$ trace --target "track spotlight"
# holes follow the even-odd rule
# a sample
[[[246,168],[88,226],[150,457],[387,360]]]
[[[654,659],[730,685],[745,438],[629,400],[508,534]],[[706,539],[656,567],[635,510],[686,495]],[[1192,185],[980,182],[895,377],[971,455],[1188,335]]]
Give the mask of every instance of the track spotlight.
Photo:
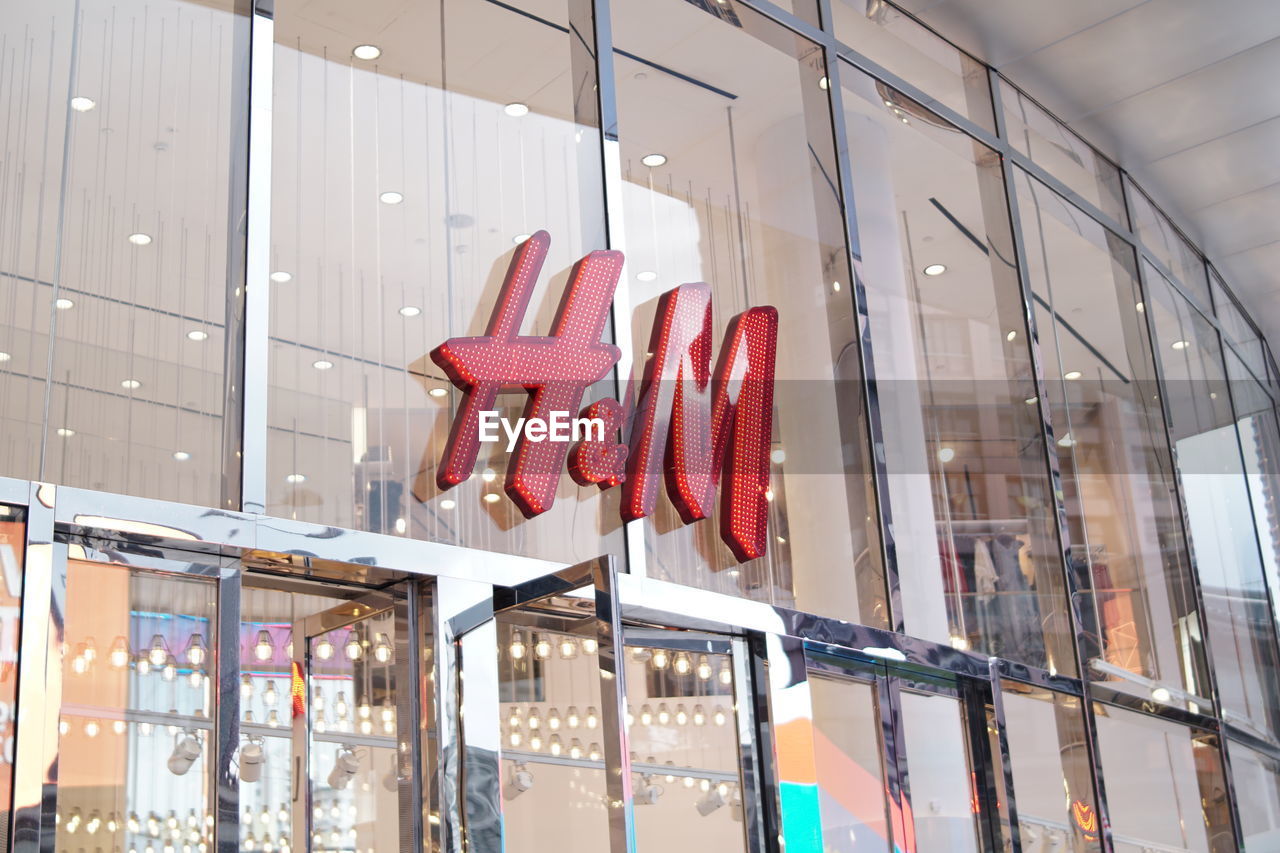
[[[359,769],[359,761],[352,747],[343,745],[339,750],[335,760],[335,764],[328,777],[328,785],[335,790],[344,790],[354,778]]]
[[[708,816],[713,812],[727,804],[726,800],[718,787],[711,787],[704,796],[696,803],[696,807],[700,815],[704,817]]]
[[[506,800],[510,800],[532,788],[533,784],[533,776],[524,763],[515,763],[512,768],[509,781],[504,787],[503,793]]]
[[[663,787],[654,783],[652,775],[646,774],[641,777],[641,784],[636,787],[634,793],[634,801],[635,805],[652,805],[657,803],[664,791]]]
[[[257,782],[261,777],[265,760],[265,753],[263,741],[259,738],[249,738],[242,746],[240,750],[239,769],[239,777],[242,782]]]
[[[183,776],[188,772],[195,761],[201,756],[202,746],[200,741],[194,732],[188,730],[182,732],[175,742],[175,746],[168,760],[167,765],[170,772],[177,776]]]

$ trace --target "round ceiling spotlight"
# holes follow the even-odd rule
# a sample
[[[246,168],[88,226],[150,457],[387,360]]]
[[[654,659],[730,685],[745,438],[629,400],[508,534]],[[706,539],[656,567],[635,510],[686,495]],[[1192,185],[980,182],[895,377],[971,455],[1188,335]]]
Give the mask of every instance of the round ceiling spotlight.
[[[514,235],[512,243],[518,245],[530,239],[531,235],[526,233]]]
[[[1070,370],[1063,374],[1064,378],[1068,380],[1076,380],[1080,379],[1082,375],[1081,371],[1075,370]]]
[[[70,104],[71,108],[78,112],[86,112],[92,110],[96,106],[96,102],[90,98],[82,96],[71,97]]]
[[[652,168],[660,167],[667,163],[668,158],[664,155],[660,153],[652,153],[646,155],[641,158],[641,162],[646,166]]]
[[[318,370],[325,371],[334,367],[333,362],[323,359],[313,362],[313,367]]]
[[[402,193],[395,191],[388,191],[380,194],[379,199],[382,203],[390,205],[397,205],[403,202],[404,198]]]
[[[282,270],[273,272],[269,276],[271,281],[278,283],[286,283],[292,280],[293,277],[291,273]]]
[[[205,341],[209,337],[208,333],[202,330],[192,330],[187,333],[187,338],[192,341],[198,342]]]
[[[505,104],[503,110],[506,115],[512,117],[522,117],[526,115],[530,112],[529,108],[526,104],[518,102]]]
[[[140,387],[142,383],[138,380],[132,378],[128,378],[121,381],[121,386],[126,389],[130,390],[134,390]]]
[[[447,388],[443,387],[433,387],[428,392],[430,396],[437,398],[447,396],[448,392]]]
[[[12,357],[10,353],[6,352],[0,352],[0,362],[5,362],[9,361]]]
[[[936,263],[924,267],[923,273],[928,276],[937,276],[946,272],[947,268],[944,264]]]
[[[399,309],[399,314],[407,318],[418,317],[421,313],[421,309],[415,306],[405,306]]]
[[[641,282],[649,282],[654,281],[657,277],[657,272],[646,270],[636,273],[636,279]]]
[[[1171,348],[1178,351],[1184,350],[1191,346],[1190,341],[1184,340],[1178,340],[1171,343]]]
[[[60,437],[68,438],[74,436],[76,432],[72,429],[66,428],[58,428],[55,433]]]
[[[145,246],[151,244],[153,240],[151,236],[144,233],[139,232],[129,235],[128,240],[131,244],[138,246]]]
[[[285,477],[287,483],[296,484],[304,483],[307,479],[305,475],[300,473],[291,473]]]
[[[58,310],[67,310],[73,307],[75,303],[71,300],[66,298],[59,298],[55,300],[54,305]]]
[[[174,452],[171,457],[177,461],[189,461],[192,455],[188,452],[179,450]]]
[[[952,448],[946,447],[938,449],[937,456],[940,462],[946,463],[952,461],[955,456],[955,452]]]
[[[356,58],[365,61],[370,61],[378,59],[382,55],[382,50],[375,45],[367,44],[356,45],[351,54]]]

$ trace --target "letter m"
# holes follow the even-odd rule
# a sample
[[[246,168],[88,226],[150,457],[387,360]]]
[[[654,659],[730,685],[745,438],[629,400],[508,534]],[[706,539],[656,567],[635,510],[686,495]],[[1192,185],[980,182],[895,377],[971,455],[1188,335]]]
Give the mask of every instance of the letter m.
[[[686,523],[705,518],[712,512],[717,482],[723,480],[720,519],[720,535],[740,562],[762,556],[766,552],[773,400],[778,318],[775,307],[754,307],[732,319],[713,375],[710,369],[712,337],[711,288],[705,283],[691,283],[670,291],[660,299],[632,433],[621,509],[627,520],[649,516],[656,506],[661,471],[665,473],[668,496]]]

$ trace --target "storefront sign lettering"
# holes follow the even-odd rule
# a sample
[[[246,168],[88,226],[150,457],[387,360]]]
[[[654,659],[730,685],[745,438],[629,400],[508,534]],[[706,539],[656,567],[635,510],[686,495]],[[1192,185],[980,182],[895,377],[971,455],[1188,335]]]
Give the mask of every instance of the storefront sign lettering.
[[[732,320],[713,373],[711,288],[705,283],[685,284],[666,293],[660,300],[637,404],[630,413],[615,399],[603,399],[581,409],[586,390],[606,376],[622,356],[619,348],[601,342],[624,259],[620,252],[594,251],[576,264],[548,337],[518,334],[551,239],[540,230],[517,248],[485,336],[451,338],[430,354],[463,395],[437,474],[437,484],[445,490],[470,478],[501,392],[522,388],[529,396],[513,441],[504,491],[529,519],[551,508],[565,463],[576,483],[623,487],[622,514],[627,521],[645,517],[655,511],[659,484],[665,478],[668,495],[686,524],[711,515],[717,484],[722,485],[720,535],[740,562],[764,555],[767,545],[769,466],[778,316],[774,307],[753,307]],[[578,443],[529,437],[528,424],[567,423],[580,417],[591,424]]]

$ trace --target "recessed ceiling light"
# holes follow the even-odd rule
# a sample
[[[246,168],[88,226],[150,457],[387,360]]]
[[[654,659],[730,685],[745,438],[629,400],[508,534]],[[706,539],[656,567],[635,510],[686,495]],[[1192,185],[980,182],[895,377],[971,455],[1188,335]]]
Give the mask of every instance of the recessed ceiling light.
[[[443,397],[448,394],[448,390],[443,387],[433,387],[428,392],[431,397]]]
[[[955,452],[952,448],[946,447],[938,449],[937,456],[940,461],[944,463],[950,462],[955,457]]]
[[[1082,373],[1077,370],[1072,370],[1064,373],[1063,375],[1065,379],[1070,380],[1076,380],[1082,377]]]
[[[497,473],[491,468],[487,467],[481,471],[481,477],[485,482],[490,483],[496,479]]]
[[[483,496],[483,501],[490,503],[497,502],[501,497],[496,493],[491,492],[487,493]]]
[[[786,456],[785,449],[779,448],[772,451],[770,456],[771,460],[774,464],[781,464],[785,462]]]
[[[1069,432],[1057,440],[1057,444],[1062,447],[1067,448],[1072,447],[1075,442]]]
[[[375,60],[380,57],[382,52],[380,48],[374,45],[368,44],[362,44],[357,46],[353,49],[352,54],[355,58],[367,61]]]
[[[139,232],[128,235],[128,241],[132,244],[138,246],[145,246],[152,243],[152,238],[150,235]]]
[[[819,87],[823,90],[827,90],[829,87],[829,81],[828,77],[824,76],[819,80]]]
[[[334,365],[333,362],[322,359],[313,362],[313,367],[318,370],[322,371],[331,369]]]
[[[5,362],[9,361],[12,357],[10,353],[6,352],[0,352],[0,362]]]
[[[56,434],[61,437],[70,437],[75,435],[75,431],[71,429],[67,428],[59,428],[56,430]]]
[[[1006,335],[1006,340],[1011,342],[1016,339],[1017,335],[1017,330],[1010,330]]]
[[[270,274],[271,281],[278,283],[284,283],[288,282],[293,278],[292,274],[286,271],[275,271]]]
[[[947,268],[944,264],[938,263],[927,265],[923,270],[924,274],[930,276],[937,276],[946,272]]]
[[[453,499],[445,498],[440,501],[438,505],[440,509],[447,510],[451,510],[456,507],[456,503]]]
[[[646,270],[636,273],[636,280],[643,282],[650,282],[656,280],[657,276],[657,272]]]
[[[1025,398],[1024,402],[1029,405],[1035,405],[1038,401],[1038,397],[1036,396]]]
[[[128,379],[122,380],[120,384],[123,388],[131,390],[139,388],[142,383],[138,380],[129,377]]]
[[[198,342],[206,340],[209,334],[201,330],[192,330],[187,333],[187,339]]]
[[[840,292],[842,287],[840,282],[837,280],[832,282],[832,286],[833,292]]]
[[[1135,306],[1137,312],[1141,313],[1145,313],[1145,307],[1144,302],[1138,301]]]
[[[401,203],[405,199],[402,193],[395,191],[388,191],[380,194],[379,199],[381,202],[389,205],[396,205]]]
[[[663,166],[667,161],[667,157],[659,153],[653,153],[642,156],[641,161],[645,166],[653,168]]]
[[[80,112],[86,112],[91,110],[96,106],[96,102],[90,98],[82,96],[77,96],[70,99],[70,105],[73,110]]]
[[[75,303],[71,300],[66,298],[57,298],[54,303],[55,307],[60,310],[67,310],[73,307]]]
[[[189,452],[178,450],[180,451],[175,451],[172,455],[173,459],[180,461],[186,461],[191,458],[191,454]]]
[[[504,106],[504,113],[511,117],[522,117],[528,114],[530,110],[526,104],[518,102],[509,103]]]
[[[1185,340],[1178,340],[1171,343],[1171,347],[1175,350],[1181,351],[1187,348],[1191,345],[1189,341]]]
[[[1150,692],[1152,699],[1162,703],[1171,701],[1171,693],[1167,688],[1158,686],[1152,689]]]
[[[405,306],[398,310],[402,316],[409,318],[415,317],[421,315],[421,309],[415,306]]]
[[[304,474],[298,473],[292,473],[286,476],[286,482],[293,484],[299,484],[305,482],[307,478]]]
[[[518,234],[514,236],[512,242],[517,245],[521,244],[530,238],[530,234],[524,233],[526,234]]]

